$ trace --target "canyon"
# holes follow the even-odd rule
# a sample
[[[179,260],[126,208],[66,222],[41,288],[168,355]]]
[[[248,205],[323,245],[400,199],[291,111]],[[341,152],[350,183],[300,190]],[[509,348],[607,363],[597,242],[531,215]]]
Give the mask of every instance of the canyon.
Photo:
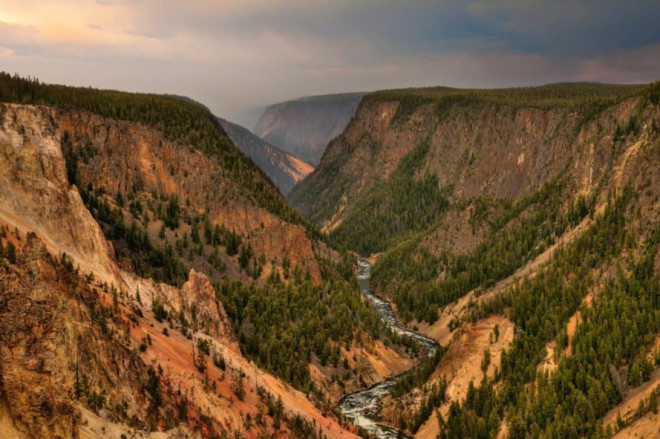
[[[408,437],[631,436],[655,434],[658,403],[658,271],[660,267],[660,85],[633,86],[562,84],[516,89],[466,90],[443,87],[342,95],[329,115],[315,106],[290,110],[286,104],[266,112],[261,123],[262,138],[301,134],[287,125],[303,113],[315,120],[328,119],[294,154],[313,151],[309,165],[250,136],[193,101],[175,97],[53,86],[4,74],[0,96],[0,430],[6,438],[241,437]],[[255,148],[239,151],[239,136]]]
[[[312,166],[296,157],[277,148],[253,134],[246,128],[223,119],[219,119],[221,125],[233,142],[263,170],[284,195],[288,194],[295,185],[302,180],[314,170]]]
[[[296,437],[353,437],[355,428],[335,415],[331,405],[350,387],[357,388],[406,367],[404,354],[373,340],[364,327],[344,325],[346,351],[330,338],[318,340],[318,350],[331,348],[336,367],[305,357],[267,367],[243,345],[252,321],[239,324],[236,304],[222,294],[237,285],[252,285],[258,301],[261,288],[295,292],[319,311],[328,301],[360,299],[335,273],[339,255],[320,241],[293,210],[287,207],[265,175],[231,149],[237,148],[217,130],[218,149],[201,149],[149,124],[105,116],[76,107],[2,103],[0,109],[0,167],[1,287],[0,416],[2,432],[13,437],[221,437],[228,435]],[[282,377],[286,367],[297,367],[295,361],[306,369],[295,387]],[[167,97],[160,105],[186,108],[190,112],[204,111],[194,104]],[[343,357],[361,363],[360,372],[343,369]],[[329,282],[344,290],[341,300],[329,295]],[[282,321],[281,332],[300,321],[299,315]],[[353,311],[375,316],[359,300]],[[54,88],[24,81],[45,94]],[[339,382],[333,376],[341,371],[353,379]],[[310,303],[310,289],[326,292]],[[96,90],[84,90],[90,99],[100,99]]]
[[[525,411],[535,404],[523,392],[516,394],[516,387],[501,393],[502,386],[527,386],[536,381],[558,383],[578,361],[593,366],[593,360],[575,359],[570,348],[561,353],[552,347],[557,343],[575,345],[575,316],[584,315],[584,303],[601,302],[600,313],[623,287],[620,279],[635,278],[635,264],[650,264],[654,273],[660,266],[657,253],[659,152],[657,83],[649,87],[588,84],[557,84],[539,87],[486,90],[464,90],[445,87],[383,91],[365,95],[346,130],[330,143],[317,169],[290,193],[288,199],[329,236],[335,246],[349,248],[374,263],[371,282],[375,293],[391,302],[406,326],[436,340],[445,350],[441,358],[409,386],[382,399],[378,416],[384,423],[416,437],[482,437],[526,432],[535,437],[543,427],[546,434],[579,425],[587,437],[605,430],[630,438],[638,424],[643,432],[656,410],[657,400],[647,395],[639,411],[619,423],[579,420],[563,407],[564,418],[536,417]],[[638,382],[626,369],[644,362],[646,370],[657,370],[657,327],[637,334],[641,349],[609,366],[615,378],[598,376],[601,383],[616,380],[618,389],[601,408],[593,408],[596,417],[606,416],[606,408],[630,399],[628,387]],[[531,351],[552,359],[553,369],[548,376],[523,374],[512,355],[527,355]],[[555,304],[554,311],[533,304],[533,291],[543,291],[543,300]],[[618,208],[618,238],[612,236],[614,199],[628,206]],[[572,304],[552,302],[573,287],[576,294]],[[645,278],[644,295],[657,288],[657,277]],[[610,250],[596,250],[593,239],[609,240]],[[579,253],[584,257],[573,269],[565,265]],[[615,243],[625,235],[633,244],[627,248]],[[657,306],[639,312],[657,316]],[[550,320],[542,330],[536,329],[540,320]],[[579,400],[581,391],[574,391],[571,401]],[[652,377],[647,392],[657,388]],[[533,367],[537,360],[529,360],[524,367]],[[598,330],[595,323],[585,331]]]

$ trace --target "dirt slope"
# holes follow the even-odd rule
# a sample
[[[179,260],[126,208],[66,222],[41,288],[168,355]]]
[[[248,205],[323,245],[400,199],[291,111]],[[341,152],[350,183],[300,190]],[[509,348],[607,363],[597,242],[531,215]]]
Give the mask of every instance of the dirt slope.
[[[152,159],[156,170],[168,166],[167,158],[194,167],[210,166],[201,156],[189,151],[183,157],[182,147],[169,144],[160,158],[150,148],[163,142],[151,131],[79,113],[61,115],[45,107],[4,105],[0,135],[0,221],[3,250],[11,240],[19,255],[15,263],[0,257],[0,425],[8,437],[68,438],[73,437],[118,437],[142,431],[145,437],[207,437],[212,434],[244,432],[250,438],[268,432],[280,437],[307,435],[301,431],[322,431],[329,437],[353,437],[328,413],[323,413],[303,395],[271,375],[259,370],[242,356],[224,311],[207,276],[192,270],[180,289],[141,278],[116,266],[113,248],[83,203],[76,187],[69,185],[60,139],[66,129],[74,141],[78,135],[91,145],[107,148],[103,154],[112,158],[100,163],[95,178],[111,187],[132,182],[135,175],[141,175],[151,187],[180,192],[182,184],[166,172],[139,172]],[[261,234],[263,245],[255,238],[255,248],[287,253],[279,245],[285,245],[302,258],[306,254],[295,247],[296,239],[307,242],[308,256],[313,251],[304,231],[262,212],[261,220],[275,227]],[[129,163],[127,175],[117,170],[110,150],[113,143]],[[199,339],[208,341],[209,355],[204,358],[199,352]],[[167,317],[154,315],[154,301],[160,303]],[[238,206],[230,210],[238,218],[250,214]],[[251,230],[248,222],[236,221],[236,228]],[[283,228],[285,232],[280,238],[268,235]],[[222,358],[225,370],[213,362]],[[275,414],[268,414],[268,407],[275,407]],[[286,234],[287,226],[293,230],[291,237]]]

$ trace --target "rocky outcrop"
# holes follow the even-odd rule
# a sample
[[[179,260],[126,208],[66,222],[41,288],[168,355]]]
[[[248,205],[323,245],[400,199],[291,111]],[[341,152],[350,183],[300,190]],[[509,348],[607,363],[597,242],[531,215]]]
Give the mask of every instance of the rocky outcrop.
[[[353,120],[342,134],[330,144],[322,161],[315,171],[289,195],[289,200],[307,216],[320,225],[333,231],[375,189],[389,181],[405,156],[426,141],[429,146],[420,166],[414,170],[415,177],[436,176],[439,187],[451,189],[452,200],[470,200],[476,198],[514,200],[532,192],[548,181],[562,174],[570,176],[571,190],[575,195],[591,193],[607,174],[622,151],[621,145],[616,145],[615,132],[628,124],[639,109],[640,97],[629,97],[626,90],[621,91],[618,100],[608,100],[596,115],[591,104],[578,107],[576,101],[555,101],[554,105],[547,104],[541,97],[515,103],[508,99],[504,90],[494,98],[481,96],[475,91],[416,89],[376,93],[364,97]]]
[[[249,430],[255,435],[270,433],[280,437],[292,437],[287,418],[295,415],[314,422],[329,436],[355,437],[333,419],[322,414],[304,395],[257,368],[242,356],[221,303],[216,300],[214,290],[206,276],[193,271],[181,289],[141,280],[135,285],[143,300],[100,284],[91,285],[67,261],[54,258],[35,234],[19,232],[0,238],[5,249],[11,241],[18,250],[15,264],[0,256],[0,433],[10,439],[120,438],[141,430],[140,437],[178,438],[183,437],[205,437]],[[282,397],[284,412],[279,428],[273,428],[273,420],[264,410],[264,402]],[[202,338],[208,340],[213,357],[204,361],[205,369],[200,369],[200,357],[195,357],[195,343]],[[160,322],[150,309],[152,300],[161,300],[172,319]],[[182,313],[194,325],[192,334],[172,325]],[[236,400],[234,379],[241,379],[247,396]],[[245,414],[264,416],[264,424],[245,423]],[[223,358],[223,367],[215,365],[215,358]]]
[[[274,266],[287,257],[292,266],[301,266],[320,281],[320,269],[304,226],[291,224],[257,206],[227,178],[214,160],[184,145],[173,144],[154,131],[139,125],[109,120],[83,112],[17,105],[2,105],[0,133],[0,241],[4,250],[11,240],[19,255],[15,263],[0,249],[0,436],[10,438],[119,438],[139,430],[162,431],[153,437],[204,437],[250,431],[249,435],[274,434],[278,437],[290,437],[289,418],[295,415],[314,422],[329,436],[353,436],[331,416],[324,415],[304,395],[256,367],[242,356],[222,303],[218,302],[209,276],[193,268],[180,288],[144,279],[118,267],[113,255],[113,248],[83,202],[77,186],[69,184],[72,170],[60,145],[85,147],[75,178],[84,177],[99,193],[128,194],[144,197],[146,214],[152,222],[156,215],[146,202],[170,193],[180,198],[180,230],[168,230],[168,237],[190,235],[191,227],[184,219],[202,212],[238,234]],[[282,398],[285,412],[277,429],[264,408],[268,395]],[[202,369],[197,342],[207,339],[212,353]],[[250,374],[244,381],[246,398],[238,401],[232,379]],[[159,320],[151,308],[155,298],[164,304],[168,318]],[[265,417],[263,425],[246,424],[245,415]],[[226,275],[240,277],[242,273],[228,265]],[[237,268],[238,255],[224,259]],[[121,205],[108,197],[113,210]],[[223,369],[214,363],[222,357]],[[132,219],[125,209],[126,223]]]
[[[314,166],[319,163],[328,144],[331,140],[342,132],[353,116],[363,93],[350,93],[344,94],[307,97],[292,101],[284,102],[267,107],[257,122],[254,131],[257,135],[271,144]]]
[[[171,310],[176,316],[182,313],[187,322],[190,322],[193,331],[207,334],[228,344],[232,344],[236,342],[229,320],[222,304],[216,297],[215,291],[207,276],[192,269],[189,274],[187,282],[180,288],[159,288],[152,291],[152,295]]]
[[[0,119],[0,218],[17,227],[38,233],[53,253],[65,252],[72,256],[84,272],[93,272],[108,282],[118,282],[119,275],[114,266],[114,251],[96,222],[86,208],[77,190],[69,184],[54,112],[46,107],[1,104]]]
[[[51,256],[36,235],[29,234],[17,264],[0,263],[0,386],[0,396],[5,414],[18,437],[41,438],[72,438],[78,436],[79,420],[78,401],[88,402],[100,395],[109,407],[123,407],[124,420],[131,417],[144,418],[142,408],[145,401],[141,386],[146,366],[120,343],[113,339],[112,333],[104,329],[93,316],[99,317],[100,304],[97,295],[74,274],[65,270]]]
[[[0,300],[0,398],[3,402],[3,409],[8,412],[15,430],[28,437],[73,437],[76,423],[67,385],[70,381],[67,373],[68,365],[57,353],[62,334],[57,333],[62,327],[62,322],[53,313],[63,306],[51,292],[49,283],[57,281],[55,272],[40,260],[45,254],[45,250],[30,244],[24,254],[27,273],[6,265],[0,268],[0,289],[3,293]]]
[[[381,92],[366,96],[345,132],[330,144],[319,167],[288,196],[307,215],[349,247],[374,230],[375,238],[361,248],[376,248],[379,241],[391,238],[384,231],[394,230],[395,239],[377,250],[372,287],[394,299],[399,314],[447,348],[433,373],[399,397],[382,401],[380,418],[391,425],[407,426],[416,437],[457,436],[451,423],[485,421],[470,402],[470,388],[493,385],[482,376],[496,377],[492,391],[523,395],[534,386],[534,376],[518,389],[508,387],[522,368],[501,366],[503,353],[509,350],[511,364],[528,348],[516,348],[515,340],[547,337],[546,358],[563,366],[571,351],[577,317],[561,316],[567,305],[561,302],[553,307],[519,305],[522,290],[536,282],[531,301],[560,297],[545,291],[551,283],[570,289],[576,278],[590,287],[576,287],[585,300],[573,316],[583,315],[598,299],[605,301],[614,278],[636,270],[636,258],[657,242],[659,182],[660,109],[657,83],[649,87],[566,84],[524,89],[475,91],[440,88]],[[520,315],[529,312],[535,321],[566,321],[566,330],[560,333],[569,346],[564,352],[555,348],[561,336],[553,339],[527,324],[531,319]],[[614,209],[621,209],[618,224],[631,244],[625,248],[613,238],[593,238],[607,228],[601,226]],[[565,254],[590,256],[606,248],[607,256],[574,270]],[[438,190],[444,191],[444,203],[421,228],[413,228],[428,204],[439,201]],[[505,407],[498,438],[511,431],[513,406]],[[634,199],[629,207],[612,207],[614,199]],[[644,415],[638,431],[647,432],[652,419]],[[608,305],[603,305],[591,314],[594,322]],[[625,286],[621,297],[635,297]],[[655,254],[652,264],[658,270],[660,258]],[[527,364],[540,367],[541,356]],[[538,383],[548,379],[548,375],[537,374]],[[559,430],[556,423],[542,434]],[[646,346],[656,338],[651,329]],[[581,368],[597,367],[583,360]],[[520,258],[528,244],[532,251]],[[382,223],[393,224],[390,229],[379,227]],[[462,410],[461,417],[448,414]],[[562,396],[556,406],[567,403]],[[647,275],[652,277],[649,258]]]
[[[313,171],[313,167],[307,163],[277,148],[260,138],[241,126],[220,118],[218,118],[221,125],[227,134],[243,153],[250,157],[256,165],[260,167],[284,195],[288,194],[295,185],[306,177],[309,173]]]

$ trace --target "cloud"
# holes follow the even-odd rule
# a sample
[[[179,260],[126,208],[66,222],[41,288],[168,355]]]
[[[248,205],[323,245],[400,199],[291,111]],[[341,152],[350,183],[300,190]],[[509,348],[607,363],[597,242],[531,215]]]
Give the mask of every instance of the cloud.
[[[96,0],[96,3],[102,6],[110,6],[118,4],[134,4],[139,3],[139,0]]]
[[[72,0],[60,2],[38,2],[34,0],[5,0],[0,15],[0,59],[5,67],[49,81],[133,90],[154,91],[188,95],[203,102],[219,114],[230,118],[253,107],[309,94],[427,85],[486,87],[535,84],[572,80],[622,82],[645,82],[660,78],[660,25],[660,2],[641,0],[619,1],[481,0],[458,1],[412,0],[405,2],[374,0],[309,1],[305,0],[190,0],[185,2],[154,0]]]
[[[640,48],[628,51],[624,50],[615,51],[609,54],[588,59],[580,63],[579,68],[576,73],[576,79],[583,81],[617,82],[642,83],[660,79],[660,43],[645,46]]]

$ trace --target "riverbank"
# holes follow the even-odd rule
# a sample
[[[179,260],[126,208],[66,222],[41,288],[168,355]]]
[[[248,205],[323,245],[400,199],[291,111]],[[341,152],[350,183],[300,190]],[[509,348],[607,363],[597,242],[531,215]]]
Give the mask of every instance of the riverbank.
[[[371,265],[364,259],[358,258],[359,272],[357,276],[362,294],[367,298],[372,306],[376,309],[385,325],[399,336],[409,338],[416,342],[420,349],[421,354],[413,367],[382,382],[360,391],[349,394],[340,400],[339,405],[340,410],[352,423],[377,437],[381,439],[394,439],[409,438],[406,434],[399,430],[383,423],[380,417],[382,399],[391,394],[397,382],[407,375],[414,372],[421,363],[425,355],[432,355],[439,346],[437,342],[416,332],[405,329],[399,324],[391,305],[387,301],[370,291],[369,284]]]

